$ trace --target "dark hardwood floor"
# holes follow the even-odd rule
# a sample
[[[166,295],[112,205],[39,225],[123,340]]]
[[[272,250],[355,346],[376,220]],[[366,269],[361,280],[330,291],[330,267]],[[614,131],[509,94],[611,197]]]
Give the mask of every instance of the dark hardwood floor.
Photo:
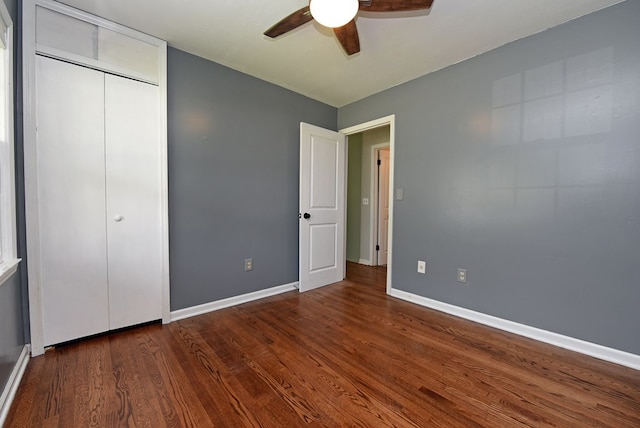
[[[640,427],[640,372],[496,330],[388,297],[385,293],[385,268],[367,268],[349,264],[347,281],[299,295],[296,291],[165,325],[151,325],[79,342],[53,350],[31,360],[7,419],[7,427],[167,426],[208,427],[396,426],[401,427]]]

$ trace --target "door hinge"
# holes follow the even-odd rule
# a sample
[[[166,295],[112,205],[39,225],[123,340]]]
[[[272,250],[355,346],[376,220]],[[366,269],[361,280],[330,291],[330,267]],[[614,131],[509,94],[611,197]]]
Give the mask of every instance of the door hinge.
[[[380,250],[380,246],[378,245],[376,245],[376,251],[379,251]]]
[[[381,159],[378,159],[377,161],[377,165],[380,166],[381,164]]]

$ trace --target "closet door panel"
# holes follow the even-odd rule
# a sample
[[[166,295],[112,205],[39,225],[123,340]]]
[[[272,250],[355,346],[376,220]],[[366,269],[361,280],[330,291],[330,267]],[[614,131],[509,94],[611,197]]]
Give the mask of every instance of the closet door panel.
[[[110,328],[114,329],[162,318],[162,278],[161,167],[158,106],[159,89],[155,86],[107,74],[105,80],[107,227],[110,318]]]
[[[44,341],[45,346],[83,337],[108,330],[109,317],[108,312],[105,213],[104,96],[104,73],[39,56],[36,61],[37,139],[40,261],[43,307]]]

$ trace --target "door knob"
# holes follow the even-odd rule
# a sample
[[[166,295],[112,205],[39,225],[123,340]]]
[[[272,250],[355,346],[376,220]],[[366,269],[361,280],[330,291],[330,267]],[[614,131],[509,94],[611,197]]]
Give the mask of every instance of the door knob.
[[[121,222],[124,218],[124,217],[120,215],[117,215],[114,217],[114,221],[117,222]]]
[[[312,216],[308,213],[304,213],[303,217],[306,219],[312,218],[310,217]]]

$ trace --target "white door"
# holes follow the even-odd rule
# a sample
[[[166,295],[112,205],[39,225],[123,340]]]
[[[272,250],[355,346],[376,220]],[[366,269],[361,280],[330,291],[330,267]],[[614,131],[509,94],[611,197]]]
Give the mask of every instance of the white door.
[[[378,158],[380,161],[378,172],[379,185],[378,186],[378,241],[379,249],[377,256],[378,265],[387,265],[388,255],[388,237],[389,215],[389,181],[390,151],[388,148],[378,150]]]
[[[162,318],[162,274],[163,270],[161,152],[159,133],[158,87],[44,57],[37,57],[37,137],[40,258],[40,276],[42,297],[44,347],[131,325]]]
[[[110,329],[116,329],[162,318],[162,237],[161,168],[158,101],[159,90],[156,86],[112,75],[105,75],[105,117],[106,193]]]
[[[104,94],[104,73],[39,56],[36,60],[37,137],[39,222],[41,292],[43,301],[43,339],[46,346],[109,330],[106,251],[105,212]]]
[[[340,281],[344,278],[345,186],[345,172],[346,140],[343,134],[304,123],[301,123],[300,134],[300,194],[299,247],[300,256],[299,269],[300,292],[306,291]]]

